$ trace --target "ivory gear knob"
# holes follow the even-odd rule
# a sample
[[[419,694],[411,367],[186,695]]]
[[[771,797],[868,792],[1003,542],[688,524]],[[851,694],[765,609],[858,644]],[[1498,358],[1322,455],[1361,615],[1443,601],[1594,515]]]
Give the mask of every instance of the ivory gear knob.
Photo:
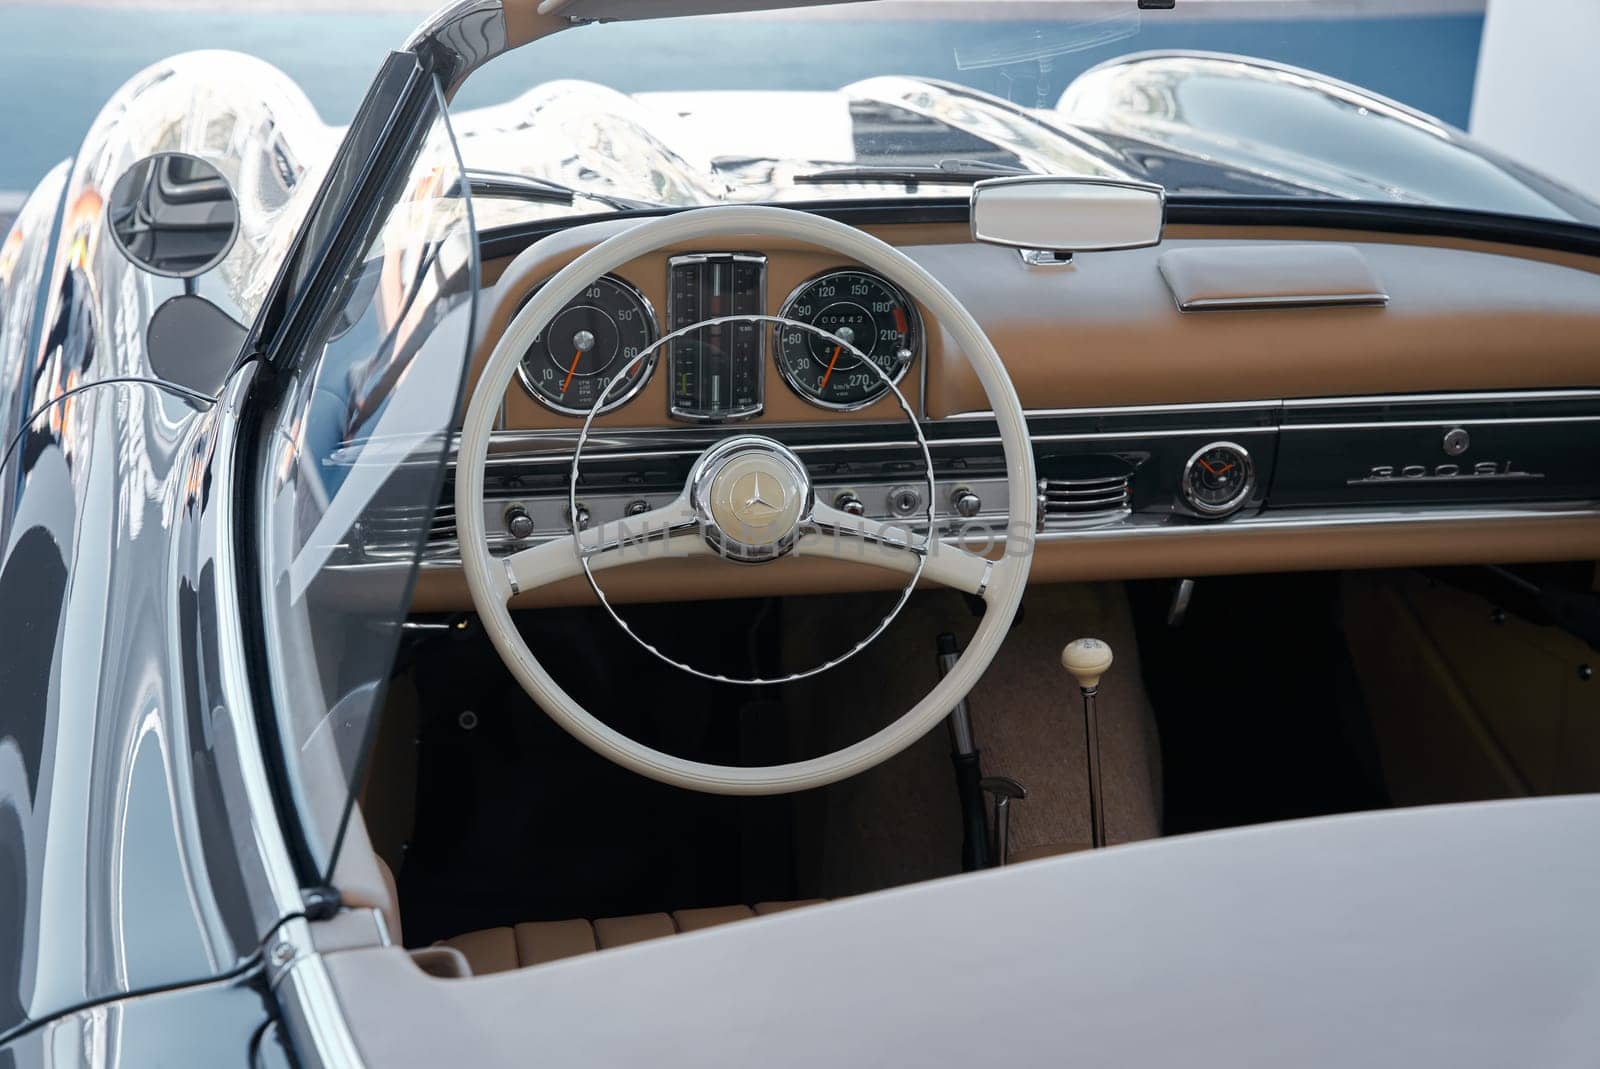
[[[1067,645],[1062,651],[1061,662],[1064,668],[1075,677],[1080,687],[1086,690],[1098,687],[1100,680],[1113,663],[1113,652],[1108,644],[1096,638],[1080,638]]]
[[[1099,737],[1096,698],[1100,681],[1113,662],[1113,652],[1108,644],[1096,638],[1081,638],[1068,644],[1062,651],[1061,661],[1065,669],[1076,678],[1080,688],[1083,706],[1092,847],[1097,849],[1107,845],[1106,816],[1101,784]]]

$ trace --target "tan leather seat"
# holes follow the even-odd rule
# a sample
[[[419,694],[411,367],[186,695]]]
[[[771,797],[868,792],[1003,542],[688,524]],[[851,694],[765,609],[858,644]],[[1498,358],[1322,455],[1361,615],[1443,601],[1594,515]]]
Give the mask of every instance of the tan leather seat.
[[[821,899],[678,910],[671,913],[656,913],[593,920],[582,919],[520,923],[514,927],[501,927],[471,932],[441,941],[438,945],[455,948],[465,956],[475,975],[506,971],[600,950],[697,930],[817,904]]]

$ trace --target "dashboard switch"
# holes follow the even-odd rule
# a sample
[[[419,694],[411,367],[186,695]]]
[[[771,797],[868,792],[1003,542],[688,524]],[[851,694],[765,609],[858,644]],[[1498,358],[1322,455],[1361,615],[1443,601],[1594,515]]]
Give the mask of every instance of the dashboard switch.
[[[862,516],[865,512],[865,505],[853,491],[844,491],[837,495],[834,501],[834,507],[852,516]]]
[[[507,532],[515,539],[524,540],[535,534],[536,524],[523,505],[517,504],[506,508],[504,515],[504,520]]]
[[[951,497],[951,505],[955,512],[963,518],[974,518],[981,512],[982,506],[981,498],[968,487],[962,486],[953,491]]]

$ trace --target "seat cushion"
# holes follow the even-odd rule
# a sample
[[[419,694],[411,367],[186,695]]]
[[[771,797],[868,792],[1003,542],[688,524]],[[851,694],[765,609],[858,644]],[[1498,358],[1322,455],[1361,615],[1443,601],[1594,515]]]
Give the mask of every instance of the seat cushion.
[[[530,922],[466,933],[441,941],[438,945],[455,948],[465,956],[475,975],[512,970],[595,951],[773,914],[820,903],[824,900],[815,899],[678,910],[672,913],[656,913],[612,918]]]

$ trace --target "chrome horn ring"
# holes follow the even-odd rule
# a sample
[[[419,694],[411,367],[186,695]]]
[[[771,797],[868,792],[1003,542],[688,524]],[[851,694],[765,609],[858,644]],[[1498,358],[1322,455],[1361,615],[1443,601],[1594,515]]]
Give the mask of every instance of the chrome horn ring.
[[[669,332],[634,356],[604,388],[587,415],[576,442],[569,473],[568,519],[574,549],[589,585],[612,620],[638,645],[666,664],[698,678],[741,686],[766,686],[793,682],[819,675],[851,659],[877,640],[901,613],[923,575],[930,549],[937,551],[935,498],[936,480],[929,447],[912,407],[892,377],[853,343],[812,324],[782,316],[750,313],[709,318]],[[892,608],[867,635],[844,653],[805,670],[774,677],[734,677],[708,672],[670,656],[638,634],[615,608],[596,579],[589,559],[607,548],[585,546],[580,536],[578,498],[579,465],[594,420],[607,403],[610,391],[669,342],[702,328],[738,321],[796,327],[840,346],[879,376],[893,394],[912,427],[925,466],[927,534],[920,539],[907,527],[905,543],[879,538],[876,543],[905,551],[917,558],[915,567]],[[688,480],[688,493],[703,537],[717,557],[744,565],[767,563],[789,554],[806,535],[838,539],[847,533],[839,525],[818,519],[814,492],[802,460],[776,440],[756,435],[738,435],[713,444],[697,461]],[[650,545],[670,546],[670,541],[653,539],[648,531],[637,541],[647,555]],[[782,502],[761,498],[761,475],[770,479],[769,494],[782,494]],[[754,489],[754,500],[745,492]]]

